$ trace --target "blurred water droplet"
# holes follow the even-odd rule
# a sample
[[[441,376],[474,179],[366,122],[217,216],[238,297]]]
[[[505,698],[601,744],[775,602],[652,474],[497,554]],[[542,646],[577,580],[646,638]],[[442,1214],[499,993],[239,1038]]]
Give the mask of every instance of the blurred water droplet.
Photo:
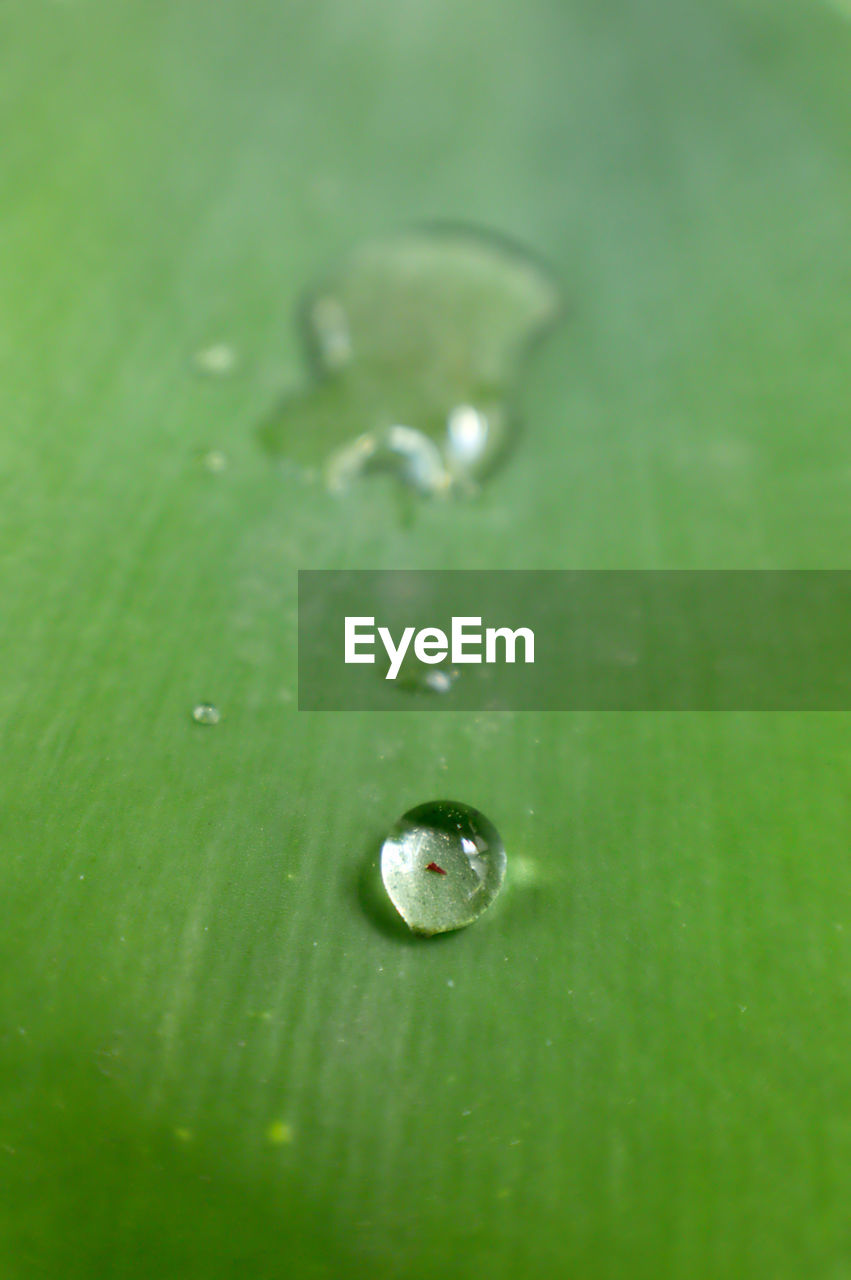
[[[217,725],[221,719],[221,715],[218,709],[215,705],[208,703],[199,703],[193,708],[192,715],[193,720],[198,724],[208,726]]]
[[[322,465],[330,488],[343,491],[364,474],[387,469],[410,487],[429,496],[473,490],[503,454],[513,427],[508,408],[524,358],[533,340],[549,329],[561,313],[561,296],[551,276],[523,250],[487,233],[455,228],[425,228],[403,232],[359,246],[317,287],[303,310],[303,332],[315,385],[289,398],[259,432],[268,452],[295,462]]]
[[[194,359],[196,370],[201,374],[212,377],[225,377],[235,372],[238,364],[238,359],[235,349],[227,343],[222,342],[211,345],[196,352]]]
[[[447,425],[449,457],[463,466],[474,464],[486,449],[489,430],[488,418],[473,406],[461,405],[456,407],[450,412]]]
[[[227,457],[221,450],[210,450],[202,454],[201,461],[203,467],[212,474],[221,474],[226,470],[228,464]]]
[[[436,495],[448,491],[451,479],[438,449],[425,435],[415,429],[398,424],[390,427],[384,434],[364,434],[332,455],[327,464],[326,477],[328,488],[338,492],[346,490],[355,479],[368,472],[382,469],[395,471],[401,480],[422,493]]]
[[[426,672],[423,676],[423,684],[432,692],[443,694],[448,693],[459,676],[457,669],[451,668],[437,668]]]
[[[322,357],[324,365],[330,370],[340,369],[349,362],[352,356],[352,346],[346,313],[342,304],[338,299],[331,297],[320,297],[315,300],[312,306],[310,319]]]
[[[444,695],[449,693],[459,678],[460,674],[459,670],[446,663],[434,666],[426,666],[414,657],[405,656],[394,683],[394,688],[402,693],[434,695]],[[387,669],[379,665],[377,669],[383,680]]]
[[[406,812],[393,827],[384,842],[381,854],[381,874],[387,893],[399,913],[414,932],[429,935],[461,928],[473,922],[490,906],[501,888],[505,873],[506,857],[502,840],[493,824],[481,813],[468,805],[452,801],[433,801]]]
[[[290,1144],[293,1140],[293,1131],[291,1126],[285,1121],[274,1121],[267,1127],[266,1134],[266,1139],[269,1144],[278,1146]]]

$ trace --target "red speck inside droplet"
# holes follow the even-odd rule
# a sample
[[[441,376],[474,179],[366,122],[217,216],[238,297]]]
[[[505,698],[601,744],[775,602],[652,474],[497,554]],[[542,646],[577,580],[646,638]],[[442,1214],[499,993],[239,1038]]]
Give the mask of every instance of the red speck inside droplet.
[[[440,867],[434,862],[431,862],[424,868],[428,871],[442,875],[447,875],[446,871]]]

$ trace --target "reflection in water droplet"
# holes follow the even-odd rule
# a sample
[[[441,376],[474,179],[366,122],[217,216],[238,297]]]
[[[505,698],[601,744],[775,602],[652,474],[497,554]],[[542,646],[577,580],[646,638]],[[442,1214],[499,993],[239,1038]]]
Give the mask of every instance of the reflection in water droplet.
[[[457,229],[426,228],[404,232],[360,246],[315,291],[301,314],[315,385],[288,399],[259,433],[268,452],[305,464],[322,464],[331,489],[344,490],[363,474],[388,469],[412,489],[434,495],[473,490],[506,449],[510,434],[509,401],[529,345],[555,323],[561,311],[560,293],[550,276],[524,251],[486,233]]]
[[[236,369],[238,362],[236,351],[228,343],[218,343],[197,351],[194,360],[197,371],[202,374],[213,377],[223,377],[232,374]]]
[[[390,831],[381,849],[381,875],[388,894],[399,913],[414,932],[427,935],[458,929],[473,922],[490,906],[500,889],[505,875],[506,857],[502,841],[494,826],[482,813],[467,805],[452,801],[434,801],[419,806],[403,815]]]
[[[485,451],[489,430],[488,420],[483,413],[471,406],[459,405],[450,412],[447,427],[449,457],[462,465],[474,464]]]
[[[329,461],[326,472],[328,487],[333,491],[345,490],[359,476],[369,470],[387,469],[396,471],[400,477],[413,488],[425,493],[435,494],[447,490],[450,480],[437,447],[425,436],[414,429],[396,424],[381,436],[367,434],[359,437],[350,445],[339,450]]]
[[[199,703],[193,708],[192,717],[196,724],[211,726],[218,724],[221,718],[221,715],[217,707],[212,704],[206,703]]]

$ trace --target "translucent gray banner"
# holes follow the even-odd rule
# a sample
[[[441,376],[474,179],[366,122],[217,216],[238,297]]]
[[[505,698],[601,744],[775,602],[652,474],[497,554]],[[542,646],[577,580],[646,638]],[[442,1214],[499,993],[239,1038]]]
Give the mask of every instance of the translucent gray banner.
[[[299,707],[303,710],[851,710],[851,571],[322,571],[299,573]]]

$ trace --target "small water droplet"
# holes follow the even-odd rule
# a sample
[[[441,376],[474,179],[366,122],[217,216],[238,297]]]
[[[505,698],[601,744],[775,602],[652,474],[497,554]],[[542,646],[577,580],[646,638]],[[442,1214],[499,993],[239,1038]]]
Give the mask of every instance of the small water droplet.
[[[431,691],[437,693],[448,693],[459,676],[458,670],[454,668],[438,668],[427,671],[423,676],[423,684]]]
[[[267,451],[299,463],[323,465],[329,488],[343,491],[365,473],[388,469],[412,489],[431,495],[474,490],[504,452],[512,433],[509,406],[527,349],[562,313],[560,293],[550,275],[524,250],[488,233],[444,226],[406,230],[359,246],[316,288],[302,312],[303,332],[315,385],[290,397],[259,433]]]
[[[238,364],[238,359],[235,349],[227,343],[221,342],[210,345],[196,352],[194,359],[195,366],[198,372],[204,375],[212,377],[225,377],[235,372]]]
[[[201,457],[201,463],[205,470],[213,474],[221,474],[226,470],[228,462],[227,457],[224,452],[217,450],[210,450],[203,453]]]
[[[194,722],[201,725],[210,726],[218,724],[221,718],[221,714],[215,705],[208,703],[199,703],[193,708],[192,715]]]
[[[310,320],[324,364],[330,369],[339,369],[348,363],[352,356],[352,345],[346,312],[342,304],[337,298],[325,296],[317,298],[312,304]]]
[[[463,466],[473,463],[482,455],[486,447],[488,434],[490,429],[487,417],[476,408],[466,405],[459,405],[450,411],[447,424],[448,448],[450,456]]]
[[[400,692],[409,694],[444,695],[449,693],[460,676],[459,670],[448,663],[432,666],[426,666],[414,657],[407,655],[403,660],[393,687]],[[378,663],[377,670],[383,681],[386,676],[388,667]]]
[[[278,1146],[290,1144],[293,1140],[293,1131],[291,1126],[287,1122],[279,1120],[273,1122],[267,1127],[266,1134],[266,1139],[269,1144]]]
[[[414,932],[427,936],[460,928],[472,923],[490,906],[501,888],[505,873],[506,857],[502,840],[493,824],[480,811],[459,802],[442,800],[425,803],[405,813],[388,833],[381,851],[381,874],[387,893],[399,913]],[[445,874],[434,874],[429,871],[429,865],[439,866]]]

